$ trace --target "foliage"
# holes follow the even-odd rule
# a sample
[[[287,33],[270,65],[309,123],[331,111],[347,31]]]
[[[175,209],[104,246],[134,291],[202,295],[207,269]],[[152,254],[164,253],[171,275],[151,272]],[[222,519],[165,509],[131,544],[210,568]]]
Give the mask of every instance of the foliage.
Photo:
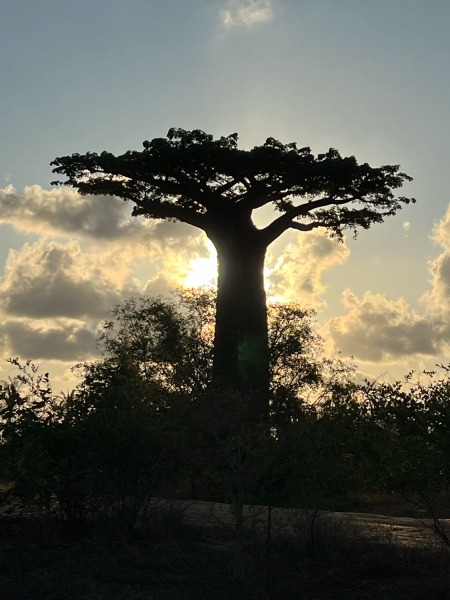
[[[450,492],[450,470],[448,460],[450,448],[450,394],[449,367],[441,366],[440,372],[426,372],[414,382],[414,374],[410,373],[404,380],[391,383],[366,382],[362,385],[350,384],[325,398],[315,407],[317,412],[313,420],[313,432],[307,443],[315,445],[316,467],[320,456],[325,456],[323,472],[326,473],[326,463],[330,464],[345,494],[363,495],[371,492],[396,493],[409,500],[421,498],[427,510],[440,494]]]
[[[78,387],[64,398],[53,395],[47,373],[42,377],[30,362],[23,366],[15,359],[20,374],[1,391],[3,479],[15,482],[11,493],[25,505],[35,503],[48,512],[56,508],[70,521],[83,520],[97,514],[117,511],[133,520],[156,489],[174,490],[178,487],[197,496],[245,498],[248,502],[272,498],[281,476],[277,460],[281,447],[274,432],[299,417],[307,396],[324,388],[332,370],[332,362],[324,360],[320,339],[313,331],[311,324],[313,313],[294,306],[275,305],[271,308],[270,333],[272,352],[272,431],[264,423],[250,431],[242,425],[241,411],[245,408],[245,399],[225,393],[215,399],[215,411],[210,410],[211,397],[208,386],[212,370],[214,292],[186,290],[178,292],[178,301],[155,298],[132,299],[114,308],[99,339],[105,355],[101,360],[76,366],[82,378]]]
[[[404,381],[392,384],[366,385],[364,389],[367,407],[371,420],[384,436],[380,445],[380,462],[383,468],[379,476],[381,484],[405,493],[426,493],[449,489],[450,483],[450,471],[448,461],[450,449],[450,392],[449,367],[441,366],[440,372],[425,372],[426,383],[419,381],[413,383],[413,373],[409,374]]]
[[[77,366],[83,380],[69,395],[59,397],[53,393],[47,373],[42,375],[32,363],[12,360],[19,374],[0,388],[0,479],[9,485],[8,496],[27,508],[62,517],[74,527],[102,516],[120,515],[122,521],[131,525],[144,513],[153,494],[226,501],[235,505],[237,514],[244,503],[347,510],[370,493],[401,494],[411,499],[422,497],[430,507],[436,498],[450,492],[450,398],[449,367],[442,367],[439,373],[427,373],[425,382],[408,377],[404,382],[356,384],[353,378],[353,367],[339,359],[325,359],[320,338],[311,325],[312,313],[288,304],[270,307],[271,381],[271,419],[247,428],[240,413],[246,408],[246,399],[224,391],[211,398],[214,293],[207,291],[179,291],[177,299],[133,299],[115,308],[99,339],[105,355],[98,361]]]
[[[220,225],[216,218],[234,213],[237,218],[269,203],[282,214],[263,230],[268,244],[289,227],[304,231],[323,226],[341,238],[345,229],[366,228],[401,209],[401,203],[410,203],[410,199],[403,197],[395,198],[392,191],[399,188],[411,178],[400,171],[398,165],[389,165],[373,168],[366,163],[359,165],[354,156],[342,157],[335,148],[314,157],[309,147],[298,148],[295,143],[283,144],[270,136],[265,143],[250,150],[239,149],[237,133],[214,140],[213,136],[200,130],[187,131],[179,128],[171,128],[165,138],[157,138],[143,143],[144,151],[128,151],[119,157],[105,151],[100,154],[91,152],[56,158],[52,163],[55,174],[68,176],[66,180],[53,183],[74,186],[83,194],[112,195],[135,202],[134,214],[155,218],[179,219],[211,233]],[[294,204],[299,197],[304,203]]]
[[[145,508],[154,491],[169,468],[172,444],[169,423],[161,424],[161,417],[154,389],[138,377],[133,364],[122,360],[120,365],[106,361],[101,364],[86,366],[83,383],[69,395],[59,398],[54,396],[46,376],[40,377],[35,366],[28,362],[25,366],[16,363],[22,372],[12,383],[3,387],[0,395],[2,442],[1,449],[2,479],[13,484],[7,494],[21,505],[63,517],[70,528],[81,528],[87,519],[120,513],[122,519],[133,522]]]
[[[111,314],[112,319],[105,323],[99,339],[105,356],[120,362],[121,355],[133,357],[142,376],[148,381],[158,382],[166,394],[186,392],[194,397],[207,392],[212,376],[214,344],[214,316],[216,293],[210,289],[179,289],[175,294],[175,299],[151,298],[144,296],[130,299],[112,309]],[[271,394],[273,409],[279,413],[288,411],[288,403],[290,398],[292,412],[298,403],[314,397],[331,382],[348,381],[355,367],[337,357],[329,358],[325,356],[322,339],[313,329],[312,321],[315,315],[314,310],[304,310],[295,304],[274,303],[268,306]]]
[[[156,384],[169,396],[175,391],[187,393],[194,396],[205,391],[211,377],[214,327],[213,316],[215,298],[212,292],[205,290],[197,293],[192,290],[183,290],[178,293],[179,302],[160,298],[141,297],[128,300],[112,309],[111,320],[107,321],[99,338],[100,345],[108,359],[120,363],[124,356],[132,360],[144,380]]]

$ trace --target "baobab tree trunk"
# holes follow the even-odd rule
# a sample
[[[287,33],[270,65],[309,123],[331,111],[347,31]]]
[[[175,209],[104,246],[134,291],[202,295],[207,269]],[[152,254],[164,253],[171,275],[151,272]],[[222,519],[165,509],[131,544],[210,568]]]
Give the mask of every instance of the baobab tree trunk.
[[[214,240],[218,253],[218,289],[216,310],[215,351],[213,370],[213,388],[240,394],[246,405],[246,417],[251,422],[257,422],[264,418],[268,413],[269,369],[267,311],[263,272],[266,247],[250,239],[230,244],[228,239],[223,243]]]

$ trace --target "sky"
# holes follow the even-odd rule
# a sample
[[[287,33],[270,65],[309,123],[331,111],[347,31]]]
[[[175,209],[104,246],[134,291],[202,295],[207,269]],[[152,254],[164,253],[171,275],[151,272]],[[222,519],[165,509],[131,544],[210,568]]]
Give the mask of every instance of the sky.
[[[200,129],[217,136],[238,132],[241,148],[263,144],[267,137],[311,147],[316,154],[332,147],[371,165],[398,164],[414,179],[401,192],[418,200],[384,223],[340,244],[319,232],[285,234],[271,246],[265,275],[268,296],[317,309],[317,326],[330,352],[354,357],[360,376],[396,378],[409,371],[450,363],[450,201],[447,180],[450,164],[450,5],[447,0],[220,0],[4,0],[0,28],[0,379],[9,376],[7,357],[29,358],[54,376],[55,386],[67,391],[74,383],[72,365],[98,356],[96,337],[109,309],[133,295],[164,293],[181,285],[213,284],[216,263],[212,248],[198,230],[187,225],[131,218],[131,206],[116,198],[80,197],[70,188],[53,188],[50,163],[56,156],[106,150],[115,153],[142,148],[143,140],[165,136],[169,128]]]

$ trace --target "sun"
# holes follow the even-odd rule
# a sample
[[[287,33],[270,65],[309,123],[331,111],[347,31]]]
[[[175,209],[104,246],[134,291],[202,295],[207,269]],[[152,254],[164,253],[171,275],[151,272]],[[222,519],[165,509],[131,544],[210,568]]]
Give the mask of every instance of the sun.
[[[202,287],[212,287],[217,288],[218,271],[217,262],[217,253],[215,248],[210,240],[206,240],[206,246],[208,253],[207,257],[198,258],[190,260],[188,265],[184,270],[182,277],[182,283],[183,287],[191,288]],[[266,289],[269,284],[270,276],[274,270],[265,265],[264,270]],[[275,295],[268,293],[268,299],[272,302],[281,302],[284,300],[282,295]]]
[[[206,244],[208,252],[208,257],[197,258],[190,261],[188,266],[186,275],[183,281],[183,285],[187,287],[217,287],[217,254],[214,245],[207,239]]]

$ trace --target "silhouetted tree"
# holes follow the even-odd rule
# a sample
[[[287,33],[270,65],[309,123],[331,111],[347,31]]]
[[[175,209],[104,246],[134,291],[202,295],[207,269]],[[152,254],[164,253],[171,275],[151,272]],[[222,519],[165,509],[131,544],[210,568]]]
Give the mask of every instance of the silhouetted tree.
[[[110,312],[110,319],[105,322],[99,338],[100,347],[106,359],[120,365],[124,357],[133,360],[141,375],[147,382],[151,381],[161,389],[168,403],[173,394],[194,398],[202,395],[210,384],[212,367],[215,293],[211,290],[181,290],[177,292],[178,300],[144,296],[131,298],[114,307]]]
[[[129,525],[144,513],[154,492],[180,465],[179,448],[183,443],[183,429],[166,416],[165,403],[157,383],[141,377],[137,363],[123,353],[119,360],[109,359],[78,366],[84,378],[70,394],[58,397],[53,393],[47,372],[43,376],[30,360],[23,364],[16,359],[10,361],[19,371],[9,383],[0,383],[0,482],[9,484],[6,491],[0,490],[0,503],[12,498],[19,507],[62,519],[72,533],[91,519],[117,515]]]
[[[410,178],[394,164],[374,168],[357,162],[355,156],[343,157],[334,149],[314,157],[309,147],[297,148],[295,143],[285,145],[272,138],[250,150],[239,149],[237,133],[216,139],[200,130],[187,131],[172,127],[166,137],[145,141],[143,151],[128,151],[119,157],[108,152],[80,154],[56,158],[52,163],[54,173],[67,176],[66,180],[53,183],[74,186],[81,194],[112,195],[134,202],[133,215],[157,219],[179,220],[203,230],[215,246],[218,256],[218,291],[215,335],[214,386],[218,388],[235,388],[249,395],[248,418],[257,420],[267,412],[269,381],[269,364],[266,303],[263,269],[267,247],[289,228],[304,232],[321,227],[341,240],[345,230],[365,229],[393,214],[412,199],[394,196],[394,191]],[[265,227],[257,228],[252,219],[254,211],[268,204],[280,213]]]

